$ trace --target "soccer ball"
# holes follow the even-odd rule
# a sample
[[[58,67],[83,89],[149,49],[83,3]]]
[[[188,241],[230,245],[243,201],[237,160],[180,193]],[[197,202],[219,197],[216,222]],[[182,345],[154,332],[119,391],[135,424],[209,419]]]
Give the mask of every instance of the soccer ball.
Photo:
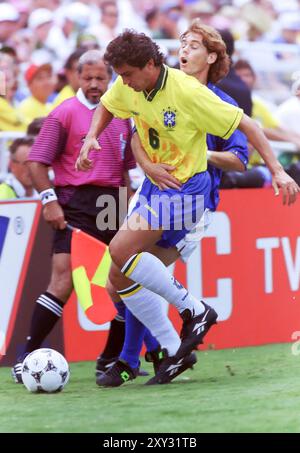
[[[70,375],[69,366],[65,358],[58,352],[52,349],[45,348],[41,348],[30,353],[25,359],[22,365],[22,379],[25,386],[29,391],[34,393],[39,392],[44,392],[49,393],[61,391],[67,383]]]

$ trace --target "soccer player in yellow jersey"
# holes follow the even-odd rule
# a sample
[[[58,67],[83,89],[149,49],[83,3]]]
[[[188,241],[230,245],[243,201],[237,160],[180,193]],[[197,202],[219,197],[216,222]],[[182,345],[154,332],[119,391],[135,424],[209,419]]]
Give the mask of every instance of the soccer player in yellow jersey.
[[[191,350],[200,343],[211,326],[216,322],[217,314],[212,308],[197,300],[178,282],[171,276],[162,261],[164,247],[172,247],[183,238],[192,227],[192,217],[197,223],[207,205],[210,188],[210,179],[207,172],[206,143],[206,132],[226,138],[238,127],[245,133],[264,158],[272,173],[276,186],[282,188],[285,201],[294,202],[300,188],[284,171],[274,156],[264,136],[254,122],[243,114],[241,109],[223,102],[195,79],[177,70],[166,67],[162,62],[163,57],[158,47],[150,38],[132,31],[126,31],[108,45],[105,58],[119,76],[116,82],[102,98],[77,161],[77,169],[87,170],[93,166],[88,154],[91,149],[99,149],[96,137],[109,123],[114,115],[124,118],[133,117],[144,148],[153,162],[162,162],[176,167],[173,174],[182,184],[180,189],[161,190],[146,177],[140,192],[139,201],[126,221],[111,243],[110,251],[113,262],[110,274],[110,280],[130,310],[143,324],[147,326],[162,346],[166,357],[155,376],[147,383],[152,384],[169,382],[173,374],[180,368],[186,369],[186,364],[191,362]],[[161,305],[161,296],[176,307],[184,320],[182,343]]]
[[[212,28],[201,23],[200,19],[195,19],[188,30],[181,36],[181,44],[179,54],[180,66],[186,74],[192,75],[203,84],[207,86],[222,99],[236,106],[237,103],[213,84],[220,80],[229,71],[230,59],[226,52],[226,46],[218,32]],[[211,187],[210,200],[204,223],[206,228],[212,217],[212,212],[216,210],[219,200],[218,188],[222,172],[220,168],[227,170],[243,171],[248,161],[247,140],[243,133],[236,129],[229,139],[225,140],[218,137],[207,134],[207,145],[210,152],[209,162],[213,162],[216,166],[208,166],[211,180]],[[109,370],[97,377],[98,386],[112,387],[121,385],[125,382],[123,378],[125,370],[130,379],[134,379],[145,334],[145,328],[128,309],[126,315],[126,329],[124,345],[118,360]],[[182,184],[169,173],[175,168],[161,163],[153,163],[141,146],[137,132],[134,133],[133,148],[136,159],[148,176],[162,189],[172,188],[179,189]],[[170,264],[180,257],[186,261],[193,252],[201,238],[203,232],[196,227],[194,232],[190,233],[172,248],[164,248],[164,256],[159,256],[165,264]],[[161,347],[152,343],[145,356],[146,360],[153,362],[155,374],[159,368]],[[170,377],[174,378],[185,370],[182,366],[177,372],[173,372]],[[195,356],[191,355],[188,362],[184,361],[187,368],[193,363]],[[129,209],[136,204],[137,193],[131,201]],[[163,246],[162,240],[158,245]]]

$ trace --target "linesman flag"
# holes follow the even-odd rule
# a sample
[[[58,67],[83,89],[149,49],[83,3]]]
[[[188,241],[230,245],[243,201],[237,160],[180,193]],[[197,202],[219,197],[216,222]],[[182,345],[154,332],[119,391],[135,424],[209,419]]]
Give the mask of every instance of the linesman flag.
[[[111,260],[108,248],[105,244],[80,230],[68,226],[72,231],[71,254],[71,261],[73,285],[80,304],[85,314],[89,320],[96,324],[102,324],[107,322],[114,318],[116,310],[105,287],[108,276]]]

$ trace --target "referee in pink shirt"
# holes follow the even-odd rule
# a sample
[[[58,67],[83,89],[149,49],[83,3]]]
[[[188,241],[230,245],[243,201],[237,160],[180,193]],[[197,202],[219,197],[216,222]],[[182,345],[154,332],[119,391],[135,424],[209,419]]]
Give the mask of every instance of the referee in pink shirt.
[[[62,315],[63,307],[69,298],[73,289],[70,260],[71,242],[71,231],[65,227],[67,223],[82,230],[108,244],[116,233],[119,225],[119,186],[129,186],[128,170],[136,166],[130,145],[131,137],[131,125],[129,120],[114,119],[98,139],[102,151],[92,151],[91,155],[94,161],[94,165],[90,172],[79,172],[75,170],[75,163],[90,125],[94,111],[98,104],[100,98],[106,91],[112,75],[110,68],[104,64],[101,53],[97,50],[91,50],[82,55],[78,63],[80,88],[75,96],[65,101],[49,114],[29,155],[28,163],[35,187],[39,193],[43,206],[43,214],[46,221],[51,224],[55,231],[54,235],[51,279],[47,290],[38,297],[32,317],[29,336],[23,353],[11,371],[16,383],[21,383],[21,364],[26,355],[39,347]],[[119,314],[111,323],[111,329],[106,347],[97,363],[99,370],[112,361],[112,357],[118,357],[123,345],[125,324],[121,309],[126,310],[121,302],[122,308],[116,303]],[[96,218],[102,208],[96,206],[97,198],[102,195],[110,195],[115,199],[117,217],[114,229],[98,230],[96,223]],[[53,188],[48,176],[48,166],[53,168],[55,176]],[[114,302],[119,302],[119,298]]]

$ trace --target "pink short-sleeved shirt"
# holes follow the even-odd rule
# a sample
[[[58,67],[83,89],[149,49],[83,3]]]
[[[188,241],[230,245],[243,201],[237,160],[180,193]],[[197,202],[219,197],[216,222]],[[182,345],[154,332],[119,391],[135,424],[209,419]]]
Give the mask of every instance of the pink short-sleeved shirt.
[[[77,97],[72,97],[61,104],[49,114],[31,150],[28,160],[39,162],[51,166],[55,174],[54,184],[58,187],[87,185],[86,184],[108,187],[118,187],[124,185],[123,172],[136,166],[130,145],[131,135],[131,125],[129,120],[113,119],[109,125],[98,138],[101,147],[100,151],[92,150],[89,155],[93,162],[93,168],[86,172],[75,170],[75,163],[84,140],[88,132],[94,112],[79,101]]]

